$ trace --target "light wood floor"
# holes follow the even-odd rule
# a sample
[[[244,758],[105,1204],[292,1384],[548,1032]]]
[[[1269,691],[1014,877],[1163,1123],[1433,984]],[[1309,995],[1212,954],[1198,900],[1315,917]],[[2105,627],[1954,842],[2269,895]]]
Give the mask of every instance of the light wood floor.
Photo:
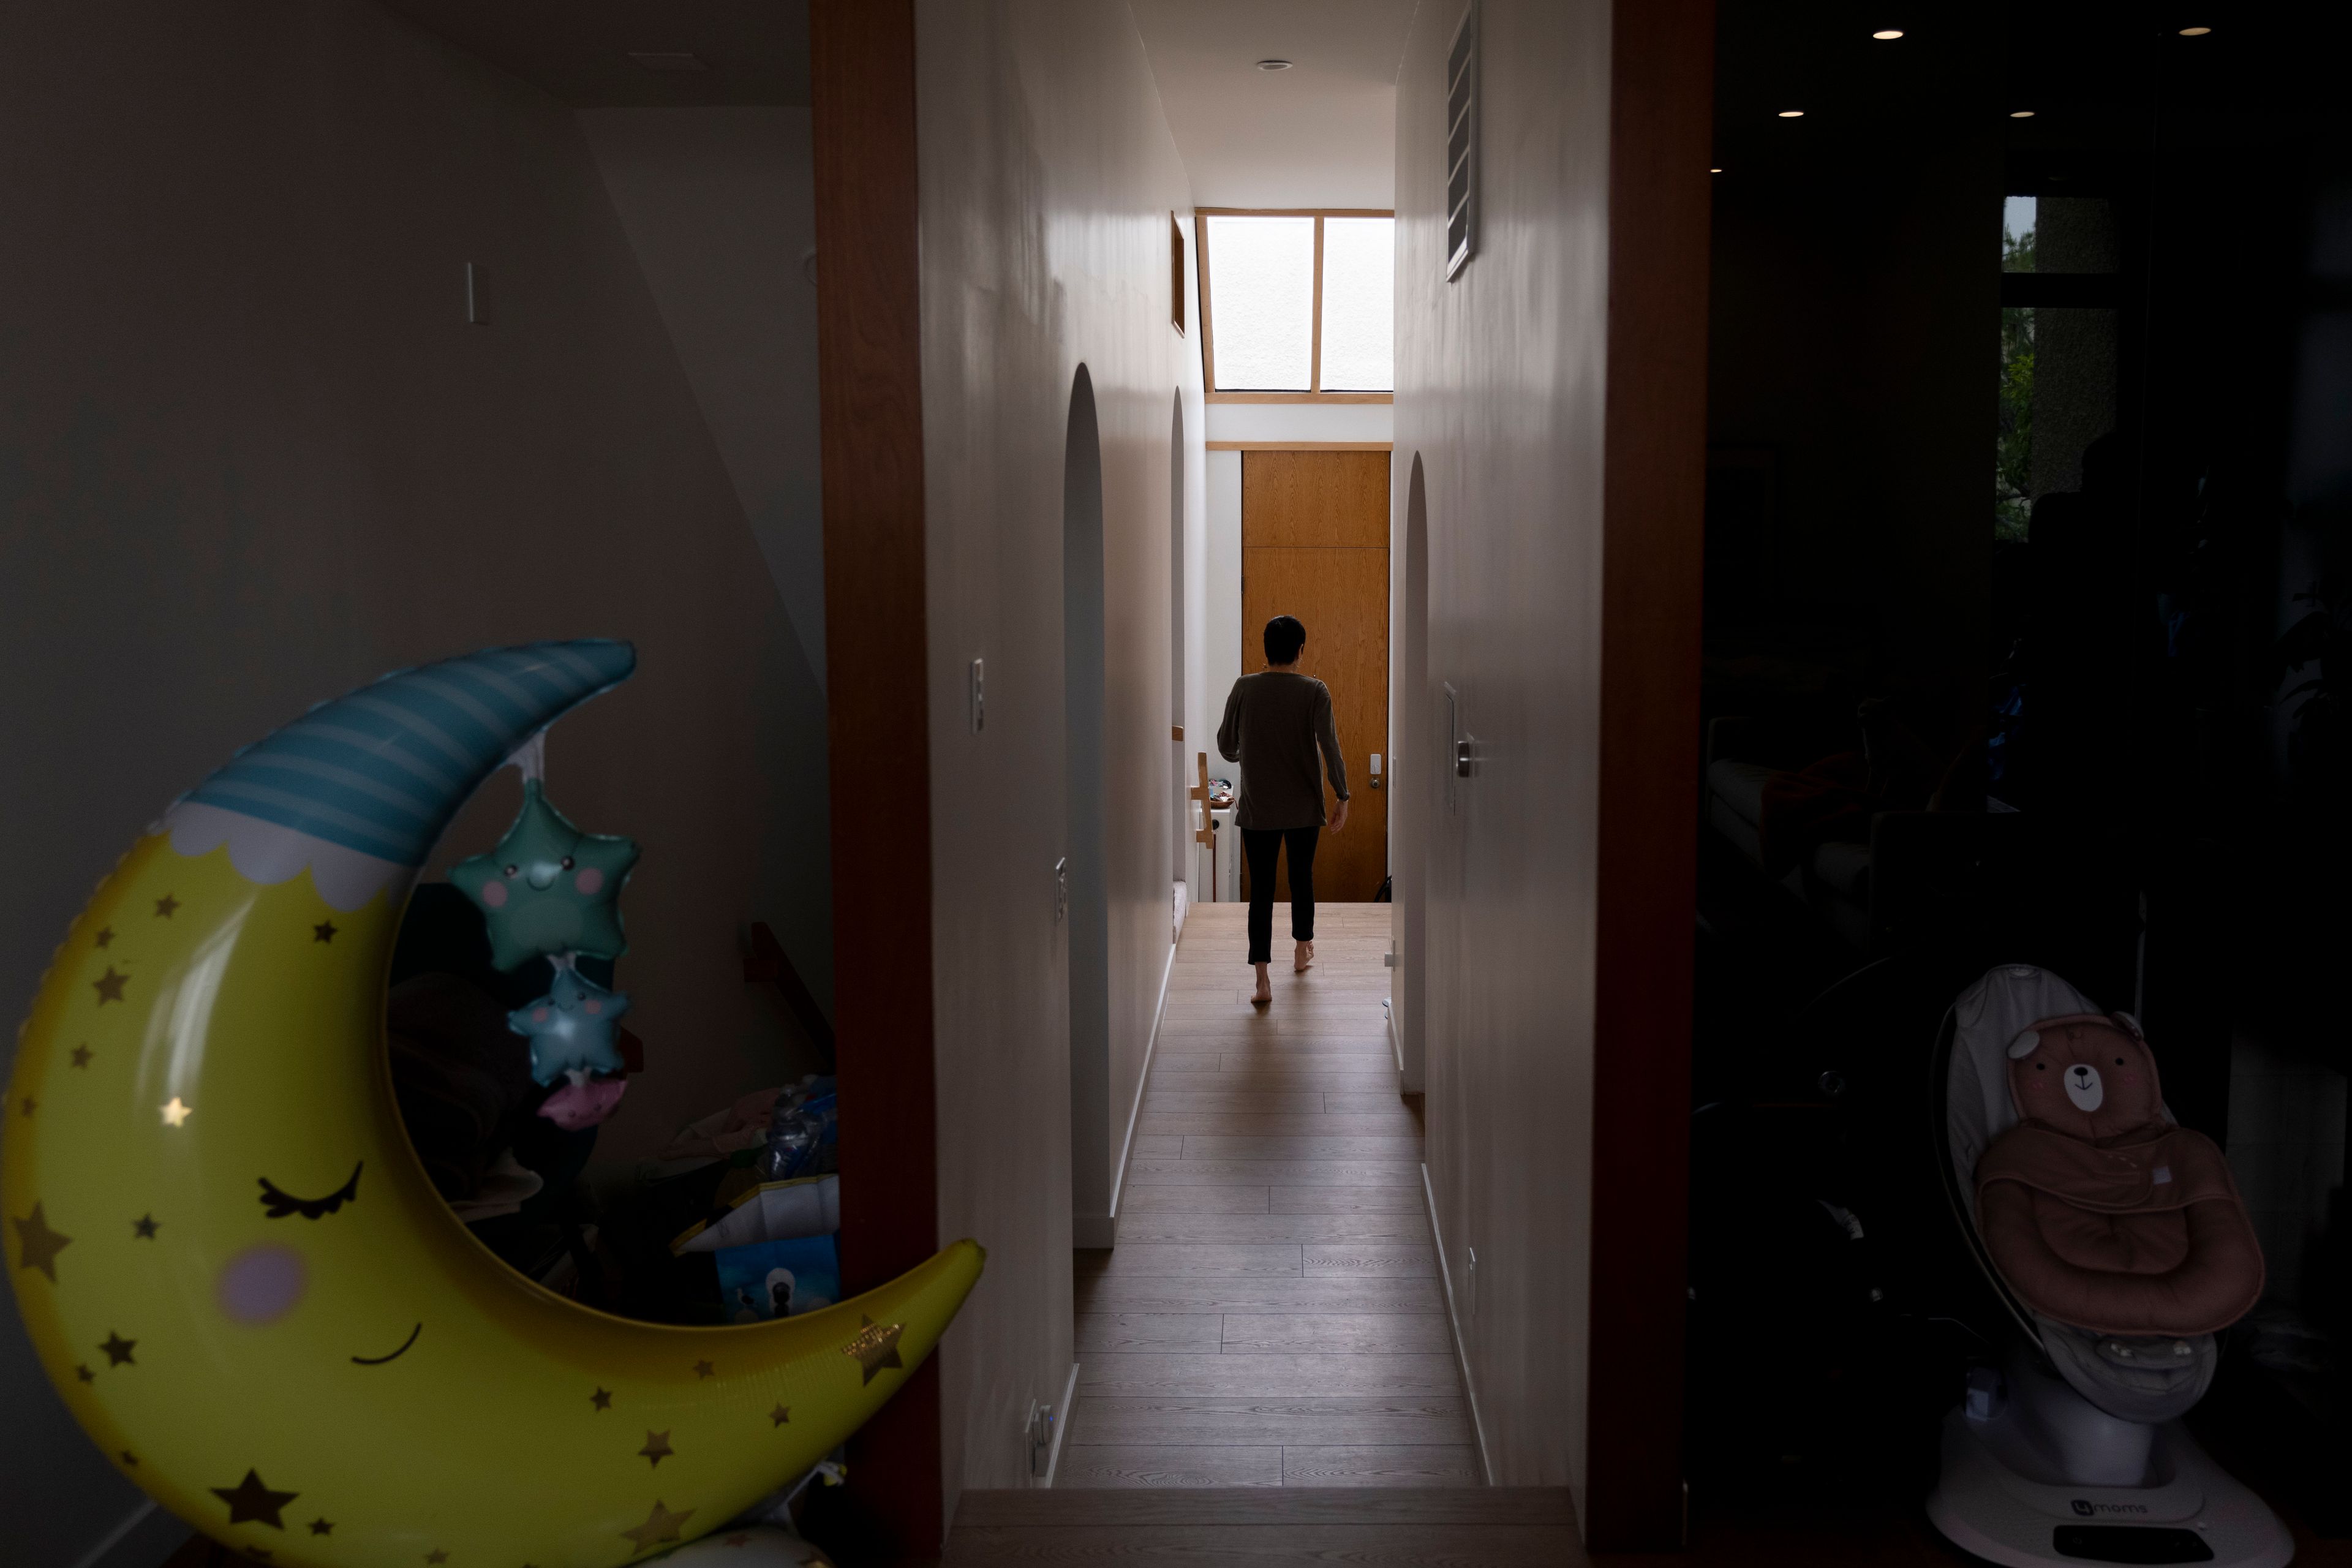
[[[1451,1346],[1423,1194],[1419,1110],[1400,1098],[1385,1017],[1390,905],[1326,905],[1318,911],[1318,962],[1305,976],[1291,973],[1286,906],[1277,906],[1274,1003],[1252,1007],[1243,905],[1199,904],[1188,911],[1120,1204],[1117,1248],[1079,1255],[1076,1284],[1078,1394],[1056,1476],[1055,1488],[1476,1486],[1481,1479]]]
[[[1398,1489],[1374,1492],[1294,1488],[1170,1493],[1042,1490],[964,1492],[945,1554],[945,1568],[1588,1568],[1566,1490]]]

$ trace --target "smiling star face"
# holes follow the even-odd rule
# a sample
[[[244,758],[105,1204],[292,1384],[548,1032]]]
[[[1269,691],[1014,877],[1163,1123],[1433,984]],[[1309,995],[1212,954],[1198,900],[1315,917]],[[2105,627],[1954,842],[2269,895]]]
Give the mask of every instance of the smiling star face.
[[[569,1071],[620,1072],[624,1065],[614,1037],[617,1022],[628,1010],[629,997],[597,986],[567,967],[558,971],[549,994],[509,1015],[509,1029],[530,1040],[534,1081],[545,1085]]]
[[[539,781],[527,782],[523,805],[518,817],[494,849],[454,866],[449,879],[483,911],[491,942],[493,964],[509,971],[535,957],[572,952],[614,960],[627,950],[616,902],[640,849],[625,837],[584,834],[546,801]]]

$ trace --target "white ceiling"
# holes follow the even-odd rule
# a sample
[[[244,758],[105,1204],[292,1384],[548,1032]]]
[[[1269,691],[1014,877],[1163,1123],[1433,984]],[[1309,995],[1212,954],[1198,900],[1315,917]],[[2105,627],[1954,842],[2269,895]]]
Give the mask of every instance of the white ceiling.
[[[713,105],[808,105],[811,100],[807,0],[379,0],[385,8],[575,107]],[[653,70],[630,57],[635,52],[691,55],[702,69]]]
[[[1395,82],[1412,18],[1421,0],[1129,0],[1154,72],[1164,110],[1200,206],[1393,206]],[[1288,71],[1261,72],[1255,62],[1270,58],[1295,61]]]

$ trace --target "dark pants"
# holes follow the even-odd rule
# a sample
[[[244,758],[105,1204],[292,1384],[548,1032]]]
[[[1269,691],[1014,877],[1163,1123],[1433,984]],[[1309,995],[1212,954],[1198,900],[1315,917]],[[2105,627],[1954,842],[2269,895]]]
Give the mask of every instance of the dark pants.
[[[1271,963],[1273,909],[1278,855],[1287,845],[1293,940],[1307,942],[1314,939],[1313,865],[1321,829],[1318,825],[1289,829],[1242,829],[1244,848],[1248,863],[1251,893],[1248,919],[1249,963]]]

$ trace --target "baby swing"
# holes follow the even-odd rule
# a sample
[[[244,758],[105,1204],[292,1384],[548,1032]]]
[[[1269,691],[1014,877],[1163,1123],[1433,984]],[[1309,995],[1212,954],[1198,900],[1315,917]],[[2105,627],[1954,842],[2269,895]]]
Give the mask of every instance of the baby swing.
[[[1930,1521],[1958,1547],[1997,1564],[2213,1563],[2227,1568],[2275,1568],[2290,1562],[2293,1542],[2275,1513],[2200,1448],[2179,1420],[2207,1391],[2218,1360],[2217,1334],[2256,1303],[2263,1283],[2261,1253],[2225,1163],[2209,1140],[2175,1125],[2161,1099],[2153,1057],[2130,1015],[2105,1015],[2059,976],[2030,965],[1997,966],[1963,992],[1946,1015],[1935,1055],[1931,1091],[1938,1170],[1959,1231],[2022,1336],[2000,1365],[1972,1369],[1963,1402],[1944,1418],[1939,1479],[1927,1504]]]

